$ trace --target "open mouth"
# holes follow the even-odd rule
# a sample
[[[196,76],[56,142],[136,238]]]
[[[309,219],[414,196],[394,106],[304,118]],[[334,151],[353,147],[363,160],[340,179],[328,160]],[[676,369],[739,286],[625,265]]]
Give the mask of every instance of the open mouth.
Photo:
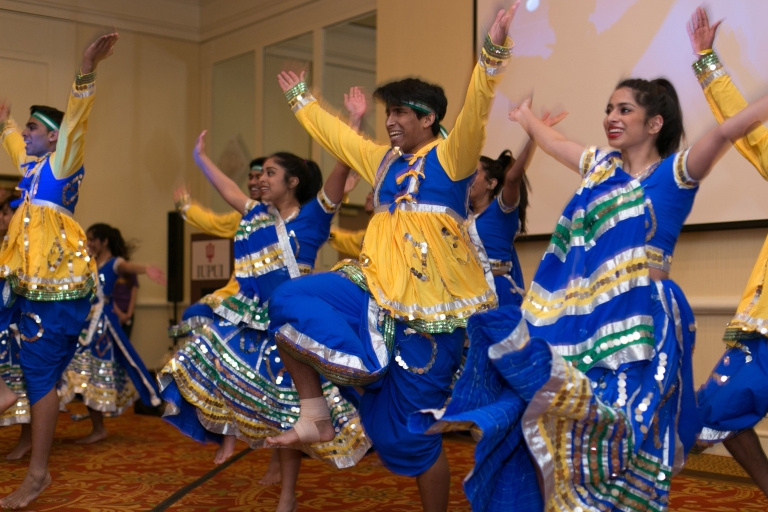
[[[624,130],[620,128],[611,128],[608,132],[608,137],[611,139],[615,139],[621,136],[624,132]]]

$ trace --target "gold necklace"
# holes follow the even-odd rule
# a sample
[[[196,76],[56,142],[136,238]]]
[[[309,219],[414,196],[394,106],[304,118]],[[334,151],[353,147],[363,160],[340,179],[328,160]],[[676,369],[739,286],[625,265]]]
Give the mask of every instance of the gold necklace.
[[[637,175],[629,174],[635,179],[641,181],[646,178],[655,171],[655,169],[659,166],[662,161],[663,160],[659,159],[648,166],[644,171]]]

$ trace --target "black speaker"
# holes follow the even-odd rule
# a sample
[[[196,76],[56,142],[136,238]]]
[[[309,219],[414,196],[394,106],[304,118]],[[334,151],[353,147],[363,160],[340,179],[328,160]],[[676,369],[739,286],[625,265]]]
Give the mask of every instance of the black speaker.
[[[168,257],[167,264],[167,302],[182,302],[184,299],[184,221],[180,214],[174,210],[168,213],[168,249],[167,253]]]

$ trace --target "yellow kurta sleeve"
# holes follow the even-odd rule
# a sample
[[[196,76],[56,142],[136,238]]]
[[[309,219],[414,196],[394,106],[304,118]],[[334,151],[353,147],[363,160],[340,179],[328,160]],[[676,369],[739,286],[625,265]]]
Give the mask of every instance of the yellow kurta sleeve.
[[[453,129],[445,140],[438,145],[437,152],[438,159],[450,178],[455,181],[463,179],[474,173],[485,142],[485,128],[492,105],[496,86],[502,79],[501,68],[489,68],[481,61],[474,68],[463,107],[457,118]],[[512,47],[512,41],[508,37],[503,46]]]
[[[21,172],[20,166],[25,163],[28,159],[23,139],[14,120],[10,116],[5,123],[0,124],[0,141],[5,150],[12,159],[14,167]]]
[[[95,94],[95,72],[87,75],[78,76],[72,88],[59,132],[56,150],[52,157],[51,166],[54,176],[60,179],[69,176],[79,170],[83,166],[84,140],[88,122],[88,117],[92,107]]]
[[[386,146],[379,145],[362,137],[338,118],[324,110],[310,94],[300,98],[298,103],[293,107],[297,118],[313,139],[337,159],[359,173],[364,180],[373,185],[378,167],[390,148]]]
[[[335,227],[331,227],[331,232],[329,240],[331,247],[340,252],[354,257],[358,257],[361,251],[362,245],[366,230],[351,231],[342,229]]]
[[[705,70],[706,74],[700,73],[699,79],[704,91],[705,96],[718,122],[721,123],[744,109],[748,104],[721,65],[714,54],[710,54],[712,63],[707,66]],[[761,125],[734,144],[738,151],[751,163],[756,167],[764,179],[768,180],[768,128]],[[715,69],[710,68],[715,65]]]
[[[239,212],[235,211],[224,214],[219,214],[214,212],[195,203],[184,206],[181,210],[181,214],[185,221],[207,234],[224,238],[234,238],[242,216]]]

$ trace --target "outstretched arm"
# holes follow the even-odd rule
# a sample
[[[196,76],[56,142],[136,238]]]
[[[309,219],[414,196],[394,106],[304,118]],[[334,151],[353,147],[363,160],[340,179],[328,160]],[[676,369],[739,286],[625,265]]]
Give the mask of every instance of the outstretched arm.
[[[350,167],[341,161],[337,161],[336,165],[324,185],[323,190],[327,198],[334,204],[339,204],[343,199],[345,192],[346,183],[350,173]],[[344,104],[349,114],[349,126],[358,134],[362,123],[362,118],[366,110],[366,102],[365,97],[358,87],[351,87],[348,95],[344,94]]]
[[[116,270],[120,273],[135,274],[145,274],[153,281],[162,285],[166,285],[166,278],[163,271],[160,268],[153,265],[147,265],[131,262],[121,259],[120,259]]]
[[[337,159],[357,171],[368,183],[373,184],[378,167],[384,157],[389,150],[389,146],[382,146],[366,139],[344,124],[340,119],[324,110],[309,92],[305,83],[303,71],[299,76],[292,72],[282,72],[278,77],[279,84],[285,94],[291,108],[298,120],[314,140]]]
[[[0,141],[2,145],[11,158],[14,166],[17,170],[21,170],[20,166],[26,162],[27,156],[24,142],[16,124],[11,117],[11,106],[4,99],[0,99]]]
[[[580,173],[580,160],[586,148],[579,144],[569,140],[546,123],[535,116],[530,109],[531,103],[530,97],[509,113],[509,119],[518,122],[537,146],[541,147],[543,151],[573,171]]]
[[[699,181],[706,177],[716,163],[725,153],[729,149],[731,144],[747,136],[755,129],[759,129],[768,118],[768,96],[764,96],[746,107],[735,115],[713,129],[705,135],[691,147],[687,160],[687,170],[690,177],[695,180]]]
[[[205,151],[205,145],[204,138],[207,132],[204,130],[198,137],[193,151],[193,155],[196,165],[202,170],[206,177],[226,202],[242,215],[245,211],[246,206],[250,199],[231,178],[227,176],[210,160]]]
[[[495,87],[501,81],[504,68],[510,60],[513,41],[506,35],[521,1],[517,0],[508,11],[500,10],[497,14],[482,50],[480,61],[475,67],[470,82],[462,109],[452,130],[445,140],[437,146],[437,157],[450,178],[454,180],[461,180],[474,173],[485,142],[485,128],[495,94]]]
[[[205,208],[191,199],[186,188],[182,187],[174,191],[174,200],[177,209],[186,222],[200,230],[208,234],[224,238],[234,238],[242,216],[238,211],[232,211],[223,214],[214,212],[207,208]]]
[[[747,102],[733,83],[719,59],[713,50],[713,44],[720,21],[710,25],[706,11],[700,7],[694,12],[687,26],[689,37],[694,53],[698,56],[698,60],[693,64],[694,71],[715,117],[720,123],[736,114],[747,106]],[[734,144],[736,148],[760,173],[768,181],[768,128],[761,126],[750,132],[745,138],[737,140]]]
[[[112,33],[100,37],[87,48],[83,56],[80,72],[77,76],[70,95],[63,120],[60,127],[56,149],[52,157],[51,167],[54,174],[59,179],[69,176],[79,170],[83,163],[84,139],[87,128],[88,118],[93,102],[95,89],[96,69],[99,63],[110,56],[119,37],[118,33]]]

